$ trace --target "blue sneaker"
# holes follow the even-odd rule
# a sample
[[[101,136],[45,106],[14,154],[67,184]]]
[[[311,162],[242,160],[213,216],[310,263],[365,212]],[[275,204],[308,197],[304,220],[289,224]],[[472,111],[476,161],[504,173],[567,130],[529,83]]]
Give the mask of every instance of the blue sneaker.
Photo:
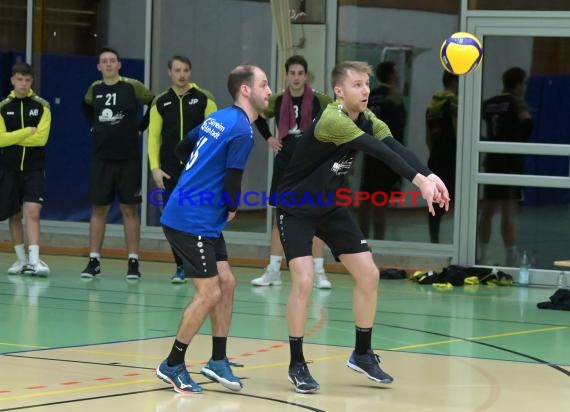
[[[171,283],[176,284],[181,284],[186,283],[186,280],[184,271],[182,266],[177,266],[176,272],[175,273],[171,278]]]
[[[320,388],[320,386],[311,375],[307,366],[307,362],[298,362],[300,363],[295,363],[289,367],[288,374],[288,379],[295,387],[296,392],[301,393],[312,393],[317,392]]]
[[[382,370],[379,365],[380,361],[380,357],[371,350],[368,350],[364,355],[357,355],[354,351],[346,364],[348,367],[357,372],[365,374],[370,380],[380,383],[389,384],[393,382],[393,378]]]
[[[243,388],[243,384],[241,383],[240,379],[235,376],[231,370],[229,362],[227,358],[220,360],[214,360],[210,359],[206,365],[201,369],[201,373],[213,381],[220,383],[225,387],[233,391],[239,391]]]
[[[173,366],[168,366],[167,361],[165,360],[156,368],[156,375],[165,382],[171,384],[176,392],[181,393],[201,393],[204,389],[191,379],[184,363]]]

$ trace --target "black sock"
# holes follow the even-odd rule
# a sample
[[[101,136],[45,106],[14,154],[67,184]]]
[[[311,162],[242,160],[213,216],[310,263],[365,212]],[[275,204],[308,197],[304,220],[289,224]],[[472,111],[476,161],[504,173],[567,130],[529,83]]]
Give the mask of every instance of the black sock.
[[[175,340],[170,353],[167,359],[168,366],[172,366],[184,363],[185,355],[188,345],[181,342],[177,340]]]
[[[372,328],[363,328],[356,326],[356,336],[355,351],[357,355],[362,355],[366,353],[371,348],[371,344]]]
[[[304,363],[305,359],[303,353],[303,337],[293,337],[289,336],[290,350],[290,366],[296,363]]]
[[[221,360],[226,358],[227,337],[218,337],[212,336],[212,360]]]

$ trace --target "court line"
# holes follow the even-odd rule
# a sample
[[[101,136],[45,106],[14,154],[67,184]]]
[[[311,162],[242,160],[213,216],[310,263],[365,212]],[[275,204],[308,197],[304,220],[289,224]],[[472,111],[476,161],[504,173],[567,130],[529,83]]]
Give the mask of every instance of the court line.
[[[570,371],[563,368],[559,365],[551,363],[540,358],[534,356],[496,345],[479,341],[479,339],[490,339],[496,337],[514,336],[533,333],[541,333],[547,331],[566,329],[569,327],[546,328],[527,331],[521,331],[478,337],[467,338],[455,337],[451,335],[406,327],[396,325],[382,324],[385,326],[401,329],[426,333],[451,338],[452,343],[456,342],[469,342],[503,351],[533,360],[539,363],[552,368],[570,377]],[[436,345],[447,343],[446,341],[433,343],[434,347]],[[402,350],[397,348],[393,350]]]
[[[135,391],[116,394],[106,395],[62,401],[16,407],[0,409],[0,412],[14,411],[49,406],[74,403],[86,401],[97,400],[138,394],[162,391],[170,389],[166,387],[139,391]],[[326,411],[313,407],[295,402],[291,402],[279,399],[261,396],[242,393],[233,393],[214,390],[208,390],[208,392],[214,392],[219,394],[245,397],[250,398],[266,400],[272,402],[281,403],[292,406],[298,407],[316,412],[326,412]],[[176,396],[201,396],[203,395],[191,394],[186,395],[173,395]],[[213,382],[205,382],[208,383],[215,383]]]
[[[393,351],[403,350],[414,349],[418,348],[452,343],[470,341],[478,341],[482,340],[506,337],[522,335],[568,329],[568,326],[556,326],[558,327],[553,327],[523,331],[508,332],[497,334],[474,337],[459,338],[455,338],[443,341],[426,343],[421,344],[407,345],[399,347],[391,348],[388,350],[395,350]],[[421,331],[428,333],[435,333],[433,332]],[[411,328],[404,328],[406,329],[415,330]],[[385,326],[391,326],[390,324]],[[441,334],[442,336],[445,334]]]

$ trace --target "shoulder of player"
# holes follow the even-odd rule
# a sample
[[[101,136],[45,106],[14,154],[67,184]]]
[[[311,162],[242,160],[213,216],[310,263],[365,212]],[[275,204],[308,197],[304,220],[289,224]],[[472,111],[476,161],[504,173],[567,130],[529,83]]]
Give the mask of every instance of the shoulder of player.
[[[34,94],[29,98],[34,101],[38,103],[44,107],[45,108],[50,109],[50,105],[48,101],[39,96],[35,94]]]
[[[93,82],[92,82],[88,88],[88,91],[100,86],[103,86],[104,84],[103,80],[99,79],[101,80],[97,80]]]
[[[0,109],[9,104],[14,100],[12,97],[8,96],[0,101]]]
[[[315,128],[321,130],[325,129],[328,130],[332,130],[336,129],[338,125],[348,124],[350,123],[354,124],[354,123],[343,110],[342,105],[338,102],[334,102],[327,105],[320,115],[315,121]]]
[[[117,83],[117,85],[124,84],[131,86],[133,89],[137,90],[148,90],[146,86],[140,81],[139,80],[127,77],[121,76],[120,79],[119,83]]]
[[[313,89],[313,92],[314,98],[318,100],[321,105],[322,106],[326,105],[332,102],[333,100],[331,97],[317,90]]]
[[[145,87],[143,83],[140,81],[136,79],[123,76],[120,76],[120,81],[124,82],[125,83],[134,85],[138,86],[142,86]]]
[[[166,100],[167,100],[172,97],[172,92],[173,94],[171,87],[155,96],[152,103],[151,102],[151,107],[154,106],[158,106]]]
[[[208,90],[201,87],[194,83],[192,83],[192,88],[196,94],[200,95],[207,99],[214,101],[215,101],[213,94]]]

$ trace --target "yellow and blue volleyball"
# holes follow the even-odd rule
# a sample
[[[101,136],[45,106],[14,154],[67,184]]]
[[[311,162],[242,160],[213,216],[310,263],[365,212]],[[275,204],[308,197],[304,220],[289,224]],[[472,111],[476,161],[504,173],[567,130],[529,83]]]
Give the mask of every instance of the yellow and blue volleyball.
[[[444,41],[440,49],[440,59],[442,64],[446,71],[458,75],[466,74],[476,69],[480,64],[483,58],[483,48],[479,39],[471,34],[464,32],[458,32],[453,34]]]

